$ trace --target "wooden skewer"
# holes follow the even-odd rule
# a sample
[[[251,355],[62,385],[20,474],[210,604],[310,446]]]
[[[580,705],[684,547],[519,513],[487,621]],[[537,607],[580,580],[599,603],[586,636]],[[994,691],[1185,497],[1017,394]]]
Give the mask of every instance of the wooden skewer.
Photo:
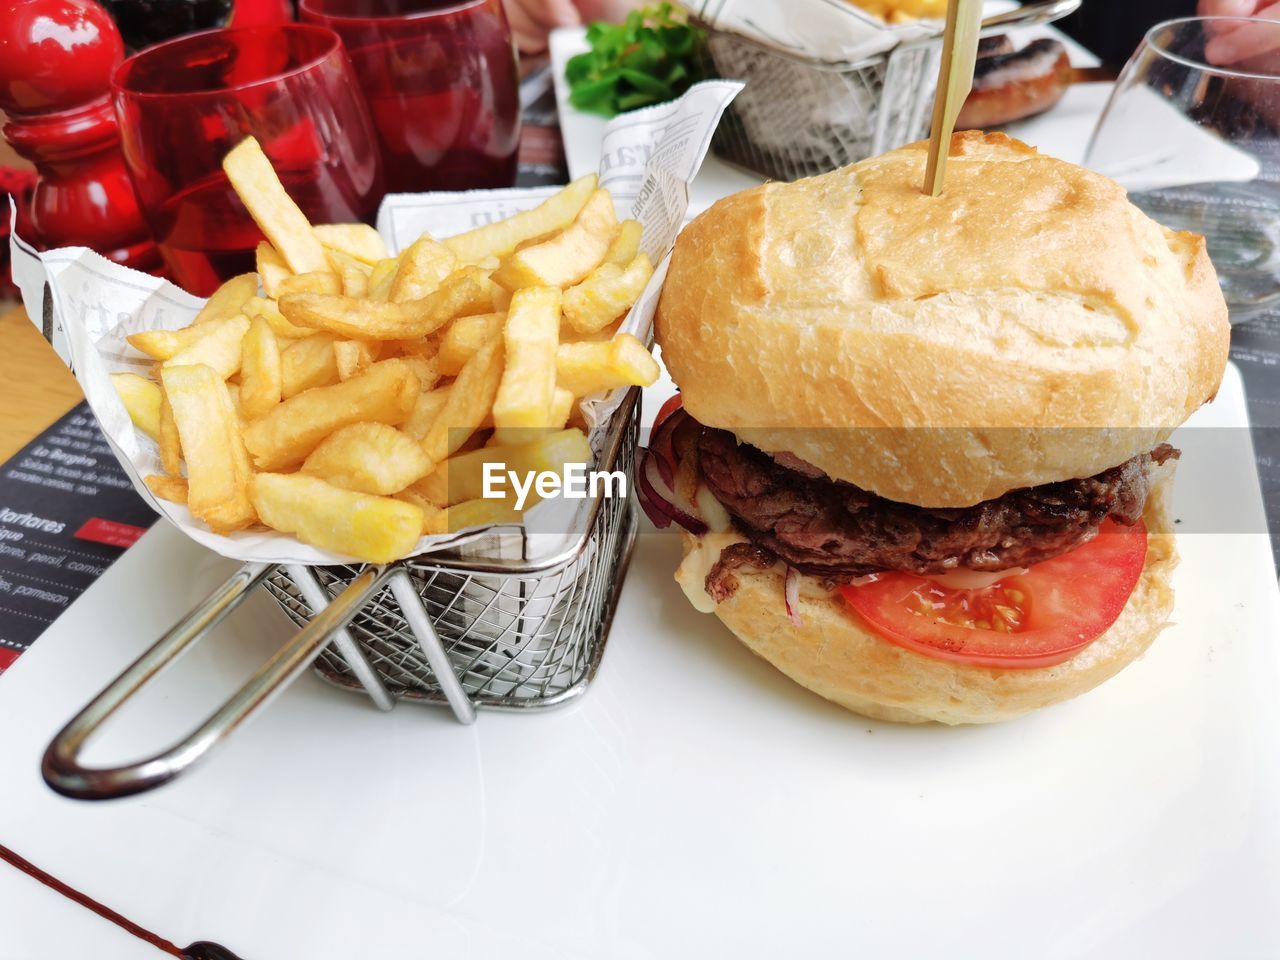
[[[982,15],[982,0],[951,0],[948,9],[941,62],[932,120],[928,162],[923,192],[936,197],[942,193],[950,142],[957,116],[972,87]]]

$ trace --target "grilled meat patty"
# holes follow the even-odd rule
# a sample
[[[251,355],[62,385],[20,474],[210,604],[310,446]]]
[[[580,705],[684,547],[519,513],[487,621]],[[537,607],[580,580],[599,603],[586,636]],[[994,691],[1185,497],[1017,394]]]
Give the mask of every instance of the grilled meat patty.
[[[1093,538],[1106,518],[1128,525],[1141,519],[1149,489],[1151,467],[1179,455],[1168,443],[1094,476],[1016,490],[965,509],[928,509],[887,500],[845,482],[833,480],[789,455],[773,456],[737,440],[731,432],[704,427],[697,443],[702,478],[751,542],[805,573],[838,583],[886,569],[919,574],[943,573],[960,567],[987,572],[1031,565],[1067,551]]]

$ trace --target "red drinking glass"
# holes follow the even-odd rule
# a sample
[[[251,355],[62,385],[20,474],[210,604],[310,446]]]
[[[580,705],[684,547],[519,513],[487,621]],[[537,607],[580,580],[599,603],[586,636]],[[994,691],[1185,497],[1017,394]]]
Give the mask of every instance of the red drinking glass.
[[[226,153],[249,134],[257,138],[289,194],[313,223],[370,221],[383,192],[380,161],[369,113],[338,36],[319,26],[288,24],[211,31],[177,38],[150,48],[124,61],[112,79],[125,159],[142,208],[174,280],[190,292],[206,296],[225,278],[254,269],[254,247],[263,238],[220,167]]]
[[[451,190],[511,186],[515,181],[520,127],[519,83],[513,40],[501,0],[302,0],[299,7],[301,20],[330,27],[342,37],[368,101],[380,142],[389,191]]]

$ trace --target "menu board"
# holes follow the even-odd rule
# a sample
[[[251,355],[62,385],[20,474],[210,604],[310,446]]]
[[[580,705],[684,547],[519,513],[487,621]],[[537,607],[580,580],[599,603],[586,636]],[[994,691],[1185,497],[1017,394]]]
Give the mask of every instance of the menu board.
[[[156,520],[156,513],[138,496],[108,446],[86,404],[78,405],[0,467],[0,672],[9,665]]]

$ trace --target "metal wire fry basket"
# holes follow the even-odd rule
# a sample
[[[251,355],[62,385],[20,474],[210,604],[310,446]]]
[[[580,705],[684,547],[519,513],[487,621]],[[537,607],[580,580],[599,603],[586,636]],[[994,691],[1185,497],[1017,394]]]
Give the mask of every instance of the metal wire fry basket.
[[[485,558],[468,557],[476,548],[409,560],[402,564],[468,701],[477,706],[506,709],[531,709],[559,704],[582,693],[599,663],[636,526],[634,510],[625,499],[595,500],[589,531],[572,549],[550,560],[495,560],[492,539],[478,545]],[[389,585],[367,602],[347,628],[393,698],[423,702],[445,702],[449,698]],[[267,588],[294,622],[304,627],[316,614],[289,573],[281,569],[265,581]],[[363,683],[340,649],[328,647],[320,655],[315,668],[322,678],[346,690],[365,691]],[[606,458],[601,469],[620,470],[632,478],[638,431],[637,403],[631,403],[631,413],[619,412],[625,420],[612,460]],[[321,567],[313,571],[328,596],[335,596],[354,582],[362,567]]]
[[[927,137],[941,52],[940,34],[901,43],[889,51],[855,62],[824,61],[774,47],[704,22],[708,65],[719,76],[747,81],[746,86],[728,107],[711,141],[716,154],[774,179],[789,181],[820,174]],[[1010,28],[1053,22],[1079,7],[1081,0],[1041,0],[983,21],[984,37]]]
[[[300,564],[246,563],[146,651],[63,728],[47,748],[42,765],[43,778],[55,791],[78,799],[106,799],[144,792],[176,778],[207,754],[313,664],[321,677],[340,687],[367,693],[378,708],[388,710],[399,700],[447,703],[461,723],[471,723],[478,707],[525,710],[561,704],[583,693],[599,665],[637,528],[636,511],[629,497],[587,499],[568,531],[548,534],[517,525],[491,528],[434,552],[388,565],[310,567]],[[87,740],[126,702],[244,601],[258,585],[264,585],[300,629],[221,707],[191,734],[154,755],[121,765],[90,767],[79,760]],[[639,426],[640,390],[633,387],[610,419],[594,461],[597,471],[622,472],[631,488]]]

